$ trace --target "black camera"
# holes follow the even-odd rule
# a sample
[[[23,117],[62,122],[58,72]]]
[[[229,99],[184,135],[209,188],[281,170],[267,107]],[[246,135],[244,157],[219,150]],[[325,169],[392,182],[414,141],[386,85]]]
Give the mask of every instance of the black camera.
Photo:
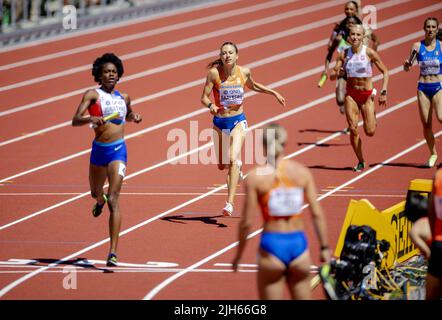
[[[377,251],[378,246],[378,242],[376,238],[376,231],[367,225],[361,226],[352,225],[348,227],[343,246],[339,259],[331,262],[330,266],[336,280],[336,294],[342,299],[349,299],[352,293],[342,286],[342,283],[352,284],[352,288],[357,288],[365,276],[363,272],[364,267],[371,262],[377,263],[380,257]],[[384,240],[379,243],[381,251],[387,251],[389,247],[389,243]]]

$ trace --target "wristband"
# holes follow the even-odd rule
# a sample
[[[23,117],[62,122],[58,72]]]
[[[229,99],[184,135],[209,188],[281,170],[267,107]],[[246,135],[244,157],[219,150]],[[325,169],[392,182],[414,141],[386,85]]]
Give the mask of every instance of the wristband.
[[[320,249],[321,251],[327,249],[329,249],[329,246],[325,245],[326,246],[321,246]]]
[[[212,103],[208,103],[210,104],[206,107],[209,109],[211,109]]]

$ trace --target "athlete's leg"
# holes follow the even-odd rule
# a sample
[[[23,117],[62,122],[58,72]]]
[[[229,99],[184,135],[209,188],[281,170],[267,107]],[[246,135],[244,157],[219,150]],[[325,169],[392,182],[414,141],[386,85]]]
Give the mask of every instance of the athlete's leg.
[[[228,176],[228,202],[234,205],[234,200],[236,193],[236,188],[239,181],[240,173],[240,168],[239,163],[241,156],[241,152],[242,148],[245,138],[246,132],[244,127],[241,122],[231,131],[230,140],[230,147],[229,160],[230,166]]]
[[[303,252],[303,254],[290,263],[287,280],[292,299],[301,300],[307,300],[311,299],[310,275],[310,271],[311,259],[308,249]]]
[[[97,202],[98,204],[102,205],[105,201],[103,195],[103,187],[106,180],[107,174],[107,168],[104,166],[98,166],[91,163],[90,162],[89,171],[89,180],[91,195]]]
[[[441,89],[433,96],[432,100],[432,104],[433,108],[435,111],[438,121],[442,123],[442,89]]]
[[[349,127],[350,135],[350,141],[353,149],[360,163],[364,162],[362,151],[362,141],[359,134],[358,129],[359,112],[359,108],[357,104],[351,96],[347,95],[345,101],[345,111],[347,122]]]
[[[375,133],[376,128],[377,124],[376,117],[374,101],[374,97],[369,97],[366,102],[361,108],[361,113],[362,115],[365,134],[370,137],[372,137]]]
[[[336,88],[336,103],[338,104],[339,108],[341,114],[344,114],[345,110],[345,106],[346,86],[346,80],[342,77],[337,79]]]
[[[261,249],[258,260],[258,272],[257,277],[259,296],[260,299],[271,300],[280,300],[283,298],[284,288],[286,280],[285,271],[286,273],[286,267],[283,262],[274,256]]]
[[[116,253],[121,225],[122,218],[119,203],[119,197],[124,176],[125,176],[126,166],[125,162],[119,161],[114,161],[108,164],[108,169],[109,189],[108,192],[108,206],[110,211],[109,226],[110,239],[111,239],[110,253]]]
[[[226,137],[218,127],[214,126],[213,127],[213,136],[214,148],[216,155],[218,163],[218,169],[221,170],[228,168],[228,152],[229,148],[228,143],[228,136],[226,139]]]
[[[419,111],[421,122],[423,126],[423,134],[429,148],[431,155],[436,155],[437,153],[435,146],[435,139],[432,130],[432,105],[430,99],[422,91],[418,90],[417,97],[418,97]]]

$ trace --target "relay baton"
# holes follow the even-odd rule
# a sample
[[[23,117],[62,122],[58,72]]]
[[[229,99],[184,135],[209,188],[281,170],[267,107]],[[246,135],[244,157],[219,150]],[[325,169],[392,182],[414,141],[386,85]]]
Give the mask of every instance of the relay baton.
[[[119,117],[119,112],[115,112],[103,118],[104,121],[106,122],[106,121],[114,119]],[[94,124],[89,124],[90,128],[95,128],[98,126]]]
[[[410,66],[412,65],[418,53],[417,52],[414,48],[411,54],[408,62]]]
[[[324,84],[327,79],[327,77],[324,73],[321,77],[321,78],[318,83],[317,85],[319,89],[320,88],[324,85]]]

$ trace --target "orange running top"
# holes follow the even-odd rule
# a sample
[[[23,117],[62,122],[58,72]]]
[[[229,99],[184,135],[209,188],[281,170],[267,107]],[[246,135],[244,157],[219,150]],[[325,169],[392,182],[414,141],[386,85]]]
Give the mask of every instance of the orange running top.
[[[302,213],[302,207],[304,203],[304,192],[303,188],[299,187],[285,175],[285,170],[286,162],[282,160],[277,166],[275,179],[270,190],[264,194],[258,196],[258,202],[260,206],[264,221],[283,218],[300,217]]]
[[[235,66],[234,74],[228,77],[223,81],[220,80],[225,77],[224,72],[221,65],[218,69],[218,77],[215,82],[213,93],[215,101],[215,104],[219,107],[227,109],[230,107],[238,106],[242,105],[244,98],[244,88],[246,81],[239,67],[240,66]]]

